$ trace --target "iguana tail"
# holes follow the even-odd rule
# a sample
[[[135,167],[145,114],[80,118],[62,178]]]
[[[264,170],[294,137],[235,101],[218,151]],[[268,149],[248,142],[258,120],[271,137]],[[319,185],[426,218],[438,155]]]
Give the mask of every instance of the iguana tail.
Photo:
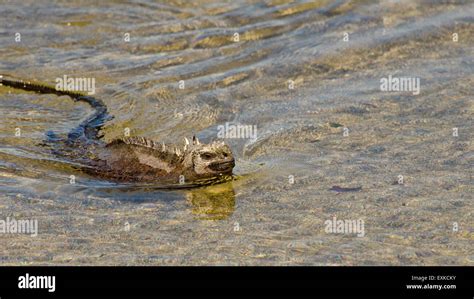
[[[63,90],[59,90],[54,87],[43,84],[33,83],[22,80],[14,80],[6,79],[2,76],[0,76],[0,86],[2,85],[27,91],[30,91],[41,94],[54,94],[60,96],[68,96],[77,101],[87,102],[91,107],[95,109],[95,113],[89,117],[76,128],[69,133],[68,137],[68,141],[75,141],[81,137],[84,136],[89,139],[95,139],[99,138],[98,133],[103,124],[109,119],[106,106],[102,101],[78,92]]]

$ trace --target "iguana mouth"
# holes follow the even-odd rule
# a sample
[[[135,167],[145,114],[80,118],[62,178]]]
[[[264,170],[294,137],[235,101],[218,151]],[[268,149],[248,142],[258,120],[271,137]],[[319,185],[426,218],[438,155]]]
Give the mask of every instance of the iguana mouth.
[[[232,170],[235,165],[235,161],[233,158],[232,160],[223,162],[214,162],[209,165],[209,169],[213,170],[214,171],[227,171]]]

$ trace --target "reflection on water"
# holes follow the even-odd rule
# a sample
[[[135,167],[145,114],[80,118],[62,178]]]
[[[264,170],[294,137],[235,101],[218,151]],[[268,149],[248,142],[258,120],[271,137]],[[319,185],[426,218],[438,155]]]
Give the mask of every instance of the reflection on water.
[[[192,204],[192,213],[196,215],[198,219],[213,220],[220,220],[228,218],[235,210],[235,193],[231,182],[205,187],[203,187],[186,192],[186,199]]]
[[[226,138],[236,157],[235,174],[246,178],[196,189],[169,190],[109,182],[80,172],[79,166],[53,153],[44,143],[48,131],[60,140],[93,112],[87,105],[52,95],[37,95],[0,87],[0,219],[12,215],[39,219],[39,233],[35,240],[19,235],[4,236],[8,245],[0,249],[1,260],[8,264],[216,264],[287,265],[474,264],[471,246],[473,238],[472,163],[474,125],[472,93],[474,62],[474,4],[469,1],[365,1],[337,0],[333,1],[279,0],[253,1],[103,1],[91,5],[85,1],[29,1],[1,3],[0,17],[0,74],[52,83],[62,76],[95,78],[96,96],[105,102],[111,116],[101,133],[105,142],[121,136],[128,130],[131,136],[141,136],[173,144],[195,134],[205,143],[217,138],[218,128],[229,123],[256,128],[256,138]],[[324,233],[324,220],[337,219],[364,219],[366,233],[363,238]],[[379,81],[389,76],[419,79],[420,93],[383,91]],[[332,187],[347,188],[362,187],[358,192],[331,192]],[[452,232],[453,221],[462,229]],[[233,231],[233,223],[239,223],[240,231]],[[130,230],[125,232],[123,223],[130,223]],[[392,184],[402,176],[403,184]],[[64,149],[57,143],[56,152]]]

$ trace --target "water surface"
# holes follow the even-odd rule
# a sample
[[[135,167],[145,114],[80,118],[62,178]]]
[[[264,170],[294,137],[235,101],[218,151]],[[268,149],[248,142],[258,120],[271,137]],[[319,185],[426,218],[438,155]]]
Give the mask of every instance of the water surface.
[[[54,1],[3,1],[0,5],[0,74],[54,84],[58,76],[96,78],[96,97],[104,101],[113,117],[102,130],[106,141],[123,136],[126,127],[132,134],[172,143],[195,134],[206,143],[217,138],[218,126],[227,123],[257,126],[257,138],[227,138],[237,158],[235,172],[239,179],[224,184],[190,190],[165,191],[98,180],[77,171],[71,163],[52,154],[42,143],[48,130],[63,136],[93,112],[88,106],[63,97],[33,94],[0,87],[0,218],[38,219],[39,235],[1,234],[0,258],[2,264],[225,265],[473,265],[473,162],[474,4],[469,1],[246,1]],[[420,78],[420,94],[380,91],[380,79],[390,76]],[[326,233],[324,221],[334,219],[364,219],[365,236]],[[333,187],[362,188],[348,193]],[[15,33],[21,33],[21,42],[15,42]],[[70,175],[75,175],[75,184],[70,184]],[[16,128],[21,128],[21,136],[15,136]]]

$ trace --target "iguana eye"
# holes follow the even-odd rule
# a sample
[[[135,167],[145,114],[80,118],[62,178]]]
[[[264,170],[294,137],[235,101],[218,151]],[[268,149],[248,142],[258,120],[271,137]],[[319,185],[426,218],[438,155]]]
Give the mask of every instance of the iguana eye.
[[[203,153],[199,156],[202,156],[200,157],[206,160],[212,159],[214,156],[213,154],[209,153]]]

